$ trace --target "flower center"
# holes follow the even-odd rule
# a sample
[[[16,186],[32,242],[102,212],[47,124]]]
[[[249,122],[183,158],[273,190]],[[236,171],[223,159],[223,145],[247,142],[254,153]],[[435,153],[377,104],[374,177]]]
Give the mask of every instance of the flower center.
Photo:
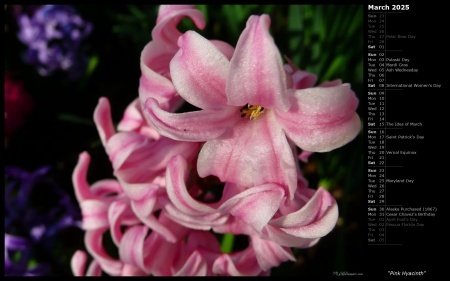
[[[254,120],[259,116],[265,111],[265,108],[261,106],[257,105],[253,105],[247,104],[240,109],[241,117],[244,118],[249,118],[250,120]]]

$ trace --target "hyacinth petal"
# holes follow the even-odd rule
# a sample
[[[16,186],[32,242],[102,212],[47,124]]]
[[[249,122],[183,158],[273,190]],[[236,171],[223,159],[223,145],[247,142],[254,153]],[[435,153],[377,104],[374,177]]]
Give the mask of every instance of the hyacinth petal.
[[[156,41],[160,41],[169,46],[176,45],[177,40],[182,34],[177,28],[177,26],[181,20],[185,17],[189,17],[199,29],[203,29],[206,24],[203,14],[199,10],[195,9],[195,5],[161,5],[159,9],[157,20],[157,25],[153,28],[152,33],[152,39]]]
[[[318,79],[316,75],[312,73],[305,71],[301,70],[297,70],[292,74],[293,84],[293,88],[298,89],[304,89],[309,88],[314,86]]]
[[[117,180],[111,179],[104,179],[98,181],[91,185],[90,189],[93,195],[97,198],[103,197],[102,198],[121,193],[122,189],[120,184]]]
[[[74,276],[84,276],[85,274],[85,269],[87,261],[87,253],[83,251],[79,250],[77,250],[73,255],[71,259],[71,269]]]
[[[154,192],[160,188],[161,187],[157,184],[147,183],[129,183],[121,181],[121,183],[124,192],[129,199],[133,201],[140,201],[147,197],[149,192]]]
[[[120,258],[124,263],[133,265],[138,267],[143,270],[145,270],[144,259],[144,251],[143,253],[144,241],[148,233],[148,229],[146,226],[136,225],[130,227],[126,229],[124,234],[118,246],[119,250],[119,254]]]
[[[167,212],[163,209],[162,209],[158,217],[158,219],[161,223],[163,225],[169,229],[173,233],[176,238],[177,241],[180,241],[186,237],[190,231],[191,230],[179,224],[167,216]],[[168,240],[165,237],[163,239]],[[166,199],[168,200],[167,196]]]
[[[214,227],[217,227],[224,224],[228,220],[228,215],[222,215],[217,212],[195,216],[186,214],[187,213],[182,212],[176,207],[172,204],[165,205],[166,216],[177,223],[188,228],[200,230],[209,230]]]
[[[186,246],[186,250],[189,252],[194,251],[197,249],[205,249],[212,252],[219,252],[221,251],[221,247],[218,240],[213,232],[199,231],[191,231],[188,238],[188,242]]]
[[[177,95],[177,92],[170,79],[169,66],[170,61],[173,57],[178,49],[175,45],[171,47],[157,41],[150,41],[143,49],[141,53],[140,62],[141,76],[139,82],[139,89],[138,87],[139,98],[142,104],[149,97],[155,98],[159,103],[164,104],[164,108],[168,111],[167,103]]]
[[[211,43],[213,43],[215,47],[221,51],[224,56],[229,60],[227,61],[231,60],[232,57],[234,53],[234,47],[227,43],[227,42],[219,40],[210,40]]]
[[[86,276],[101,276],[102,272],[102,269],[99,263],[95,260],[93,260],[89,266],[86,272]]]
[[[154,177],[153,173],[149,175],[152,171],[147,168],[145,169],[136,169],[136,163],[141,163],[146,160],[155,161],[152,156],[152,151],[148,149],[154,145],[154,141],[147,138],[147,137],[135,132],[122,132],[114,135],[110,140],[105,147],[110,160],[114,168],[115,174],[121,181],[130,182],[138,182],[147,181],[152,177]],[[152,168],[152,166],[147,166]]]
[[[101,268],[99,264],[96,260],[93,260],[88,267],[85,274],[85,270],[87,262],[88,257],[86,252],[79,250],[77,250],[73,255],[70,263],[71,265],[71,269],[74,276],[101,276]]]
[[[180,48],[173,58],[170,63],[170,68],[172,81],[180,95],[188,102],[196,107],[204,109],[217,110],[226,107],[225,85],[228,71],[229,61],[221,51],[215,47],[215,45],[194,31],[188,31],[178,39],[178,44]]]
[[[212,227],[213,231],[217,233],[229,233],[238,235],[242,234],[247,235],[251,235],[258,234],[256,230],[248,224],[244,222],[236,217],[232,216],[230,216],[227,221],[220,225]],[[263,230],[264,231],[265,227]]]
[[[227,128],[231,126],[237,121],[238,109],[231,107],[227,107],[219,111],[205,110],[182,113],[172,113],[164,111],[159,105],[157,101],[149,97],[146,102],[143,112],[146,118],[154,127],[159,133],[169,138],[181,141],[201,142],[216,138],[223,134]]]
[[[101,229],[109,227],[108,214],[108,209],[109,205],[105,202],[100,200],[88,200],[81,201],[80,206],[82,213],[83,219],[82,224],[82,228],[85,230]]]
[[[207,264],[203,257],[202,256],[198,251],[194,251],[185,262],[181,268],[177,270],[172,270],[173,272],[173,276],[206,276],[207,270]]]
[[[315,194],[307,202],[301,209],[296,212],[286,215],[270,221],[270,225],[280,227],[285,232],[292,235],[305,238],[317,238],[322,237],[329,233],[335,226],[338,218],[338,208],[336,200],[333,197],[327,190],[322,187],[319,187]]]
[[[329,81],[325,81],[318,85],[320,87],[333,87],[337,86],[342,85],[342,80],[340,79],[334,79],[336,80]]]
[[[104,97],[100,97],[97,105],[94,111],[94,121],[96,125],[101,140],[103,145],[105,146],[110,137],[114,135],[115,131],[114,126],[112,121],[110,104],[108,99]]]
[[[233,197],[220,206],[219,211],[223,212],[227,212],[254,227],[259,232],[261,232],[262,228],[266,225],[278,209],[282,201],[285,194],[283,188],[275,184],[267,184],[256,187],[250,188]]]
[[[172,203],[180,210],[188,214],[194,215],[207,214],[216,212],[215,209],[197,201],[190,196],[187,189],[185,184],[187,180],[188,169],[186,160],[180,155],[175,155],[169,162],[167,167],[166,178],[166,185],[167,193]]]
[[[87,260],[87,256],[86,252],[79,250],[77,250],[73,255],[70,261],[70,266],[72,270],[73,275],[76,276],[101,276],[102,270],[102,269],[99,264],[96,260],[93,260],[86,271],[86,274],[84,273],[85,271]]]
[[[272,111],[266,111],[257,120],[240,119],[240,121],[221,136],[204,144],[200,152],[197,165],[198,173],[202,178],[212,174],[219,177],[222,182],[232,182],[243,186],[250,187],[261,185],[267,183],[273,183],[282,186],[286,191],[286,196],[293,199],[293,194],[297,186],[297,175],[294,157],[290,146],[282,130],[278,125]]]
[[[117,126],[117,130],[120,132],[132,131],[137,132],[147,137],[152,140],[156,140],[160,139],[161,135],[154,129],[152,127],[148,126],[146,121],[143,116],[141,108],[141,103],[139,98],[135,98],[126,108],[122,118]],[[173,98],[169,103],[172,104],[172,102],[178,98],[182,100],[181,96],[177,96],[177,98]]]
[[[298,159],[305,163],[308,163],[309,159],[309,157],[315,152],[312,152],[304,150],[298,155]]]
[[[255,276],[261,274],[261,269],[258,264],[253,250],[250,246],[244,250],[233,254],[223,254],[218,257],[214,262],[213,267],[213,273],[220,275],[235,276]]]
[[[145,254],[144,263],[145,267],[144,268],[146,272],[151,273],[155,276],[167,276],[171,274],[171,266],[175,257],[177,256],[180,250],[180,242],[172,243],[167,242],[162,236],[156,233],[152,232],[149,236],[144,242],[144,247],[143,249]]]
[[[131,201],[131,205],[135,213],[142,217],[145,217],[151,214],[154,210],[156,204],[157,196],[157,191],[160,188],[156,189],[148,189],[144,196],[140,197],[142,198],[136,199]]]
[[[118,246],[119,246],[121,240],[123,235],[121,229],[122,223],[123,223],[121,219],[123,217],[124,213],[127,208],[128,207],[126,203],[122,201],[115,201],[109,206],[107,216],[110,223],[110,231],[113,242]]]
[[[277,267],[283,262],[289,260],[294,261],[296,260],[289,248],[283,247],[272,241],[268,240],[262,239],[257,235],[252,235],[251,238],[252,243],[251,243],[254,250],[259,265],[263,271],[267,271],[273,267]]]
[[[171,17],[172,14],[179,12],[184,10],[195,9],[195,5],[160,5],[159,7],[158,14],[156,22],[156,24],[158,24],[162,21]]]
[[[229,105],[242,106],[248,103],[254,105],[258,105],[268,108],[277,108],[282,111],[288,111],[290,102],[286,93],[286,75],[280,54],[269,31],[270,23],[270,18],[267,14],[261,16],[250,16],[245,29],[240,36],[233,56],[230,62],[230,68],[226,86],[226,90]]]
[[[131,207],[133,211],[142,223],[149,227],[155,232],[160,233],[167,241],[171,242],[175,242],[176,238],[172,231],[160,222],[152,213],[155,209],[156,204],[157,200],[157,189],[153,190],[148,190],[145,196],[140,199],[139,201],[135,200],[131,201]]]
[[[294,236],[287,233],[283,230],[278,227],[271,226],[270,223],[263,229],[263,234],[262,238],[272,241],[277,244],[281,246],[289,247],[304,248],[308,248],[316,244],[321,238],[307,238]]]
[[[88,183],[86,178],[89,165],[90,161],[90,155],[86,152],[82,152],[79,156],[77,164],[73,171],[72,178],[72,182],[74,186],[75,195],[79,203],[85,200],[90,199],[94,197],[91,191]]]
[[[145,217],[144,217],[137,215],[142,223],[151,229],[156,233],[160,234],[167,241],[172,243],[176,242],[177,238],[171,230],[160,222],[156,216],[152,214],[149,215]]]
[[[297,144],[301,148],[313,152],[326,152],[340,147],[346,144],[355,138],[360,131],[361,123],[359,116],[355,111],[358,105],[358,100],[355,95],[350,89],[350,84],[343,84],[335,87],[318,87],[301,90],[296,91],[291,97],[292,105],[288,112],[280,112],[276,111],[277,117],[287,136]]]
[[[123,268],[122,269],[121,276],[147,276],[148,274],[139,268],[133,265],[128,264],[124,264]]]
[[[196,155],[199,148],[198,143],[186,142],[179,142],[166,138],[161,138],[158,140],[152,140],[139,133],[133,132],[120,132],[111,137],[106,146],[106,150],[113,165],[114,173],[120,180],[131,184],[145,182],[152,182],[155,177],[160,175],[164,172],[168,162],[173,155],[181,154],[190,160]]]
[[[136,98],[129,104],[125,110],[122,118],[119,123],[117,127],[118,131],[135,131],[139,130],[139,128],[146,124],[146,123],[142,115],[140,108],[140,103],[139,98]],[[159,137],[155,130],[155,135],[154,139],[160,138]]]
[[[116,276],[120,275],[123,265],[121,261],[113,259],[106,251],[103,245],[102,237],[104,230],[90,230],[86,231],[85,236],[85,245],[87,250],[99,263],[102,268],[102,270],[111,275]]]

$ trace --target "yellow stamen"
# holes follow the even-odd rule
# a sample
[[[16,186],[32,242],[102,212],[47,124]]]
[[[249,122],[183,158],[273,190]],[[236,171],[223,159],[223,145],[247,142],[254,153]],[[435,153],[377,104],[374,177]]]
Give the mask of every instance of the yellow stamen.
[[[250,120],[254,120],[259,116],[265,111],[265,108],[261,106],[256,106],[248,104],[247,104],[240,109],[242,119],[243,118],[249,118]]]

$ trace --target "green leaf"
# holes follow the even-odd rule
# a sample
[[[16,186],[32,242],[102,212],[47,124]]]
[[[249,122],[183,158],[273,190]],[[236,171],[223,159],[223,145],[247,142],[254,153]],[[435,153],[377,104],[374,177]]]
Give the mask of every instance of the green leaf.
[[[288,23],[287,28],[291,35],[289,42],[289,46],[290,50],[295,50],[298,45],[300,44],[301,37],[300,35],[303,28],[302,14],[301,7],[298,5],[291,5],[290,7],[289,5],[288,16]]]
[[[332,181],[328,179],[323,179],[319,181],[318,185],[325,188],[327,190],[329,190],[332,185]]]
[[[339,68],[343,68],[345,67],[344,62],[345,62],[345,58],[343,55],[339,55],[334,59],[332,63],[328,68],[325,74],[323,75],[322,80],[324,81],[328,80],[332,80],[335,76],[339,69]]]
[[[32,258],[29,262],[27,266],[28,269],[32,269],[36,267],[37,265],[38,267],[38,263],[36,259]]]
[[[92,74],[96,68],[99,62],[99,57],[98,55],[94,55],[90,57],[87,69],[86,74],[88,77],[92,75]]]
[[[91,126],[95,126],[95,124],[92,120],[80,117],[75,115],[64,113],[57,115],[57,119],[63,121],[79,124]]]
[[[146,16],[143,12],[134,5],[128,5],[127,7],[129,11],[130,11],[133,16],[139,20],[145,20]]]
[[[271,14],[273,10],[276,5],[265,5],[264,4],[262,13],[267,14]],[[252,9],[255,9],[261,6],[257,5],[249,5]]]
[[[12,261],[16,262],[16,263],[20,261],[22,254],[22,252],[20,251],[15,251],[12,257]]]

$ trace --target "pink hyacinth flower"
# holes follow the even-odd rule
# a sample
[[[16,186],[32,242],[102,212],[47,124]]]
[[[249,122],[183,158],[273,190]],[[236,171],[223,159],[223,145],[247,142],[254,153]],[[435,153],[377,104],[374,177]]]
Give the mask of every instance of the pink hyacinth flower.
[[[177,29],[178,24],[185,16],[190,17],[199,28],[204,28],[205,22],[202,14],[192,5],[161,5],[159,11],[156,25],[152,31],[152,39],[144,48],[141,54],[141,75],[139,87],[139,95],[146,98],[151,96],[159,101],[167,109],[176,107],[183,101],[177,94],[170,80],[169,69],[169,62],[178,49],[176,45],[176,41],[181,34]]]
[[[86,270],[87,261],[88,257],[86,252],[79,250],[72,255],[71,261],[71,267],[73,275],[80,277],[102,276],[102,269],[99,263],[96,259],[93,259]],[[143,271],[136,267],[128,264],[124,264],[120,273],[119,276],[142,276],[147,275]]]
[[[322,187],[315,190],[308,188],[306,180],[299,174],[295,196],[288,206],[285,201],[284,190],[281,186],[270,183],[248,188],[230,183],[225,184],[222,195],[219,201],[214,203],[202,203],[191,196],[186,185],[188,168],[187,163],[181,156],[174,156],[168,164],[166,179],[166,188],[170,202],[164,206],[163,212],[173,221],[190,228],[204,230],[212,229],[217,232],[251,235],[259,235],[263,238],[273,241],[281,245],[291,247],[309,247],[331,231],[335,226],[338,216],[338,208],[337,203],[330,193]]]
[[[286,57],[289,63],[284,66],[287,74],[288,82],[288,88],[301,89],[305,89],[309,88],[314,87],[318,77],[314,74],[300,69],[296,66],[294,64],[290,59]],[[342,81],[339,79],[335,79],[337,80],[323,82],[316,87],[333,87],[337,86],[342,85]],[[298,159],[305,163],[309,162],[309,157],[315,152],[304,150],[298,155]]]
[[[270,183],[277,184],[283,187],[288,198],[293,199],[297,183],[295,161],[288,139],[304,150],[315,152],[325,152],[339,147],[354,139],[360,129],[360,119],[355,111],[358,105],[358,100],[347,83],[333,87],[317,87],[300,90],[287,89],[286,75],[279,52],[269,32],[270,20],[268,15],[250,17],[239,39],[231,61],[212,43],[193,31],[189,31],[179,38],[178,43],[180,49],[170,63],[171,78],[179,94],[188,102],[203,110],[177,114],[165,111],[159,102],[150,96],[146,101],[143,111],[146,118],[163,135],[177,140],[206,142],[200,152],[198,162],[198,172],[201,177],[212,175],[219,177],[222,182],[231,182],[250,187]]]
[[[330,193],[320,186],[317,190],[304,187],[299,187],[296,192],[295,197],[292,201],[289,207],[282,204],[277,212],[262,229],[261,234],[251,227],[239,217],[233,216],[223,225],[212,227],[214,231],[220,233],[229,233],[251,235],[260,235],[261,238],[269,240],[281,246],[301,248],[307,248],[314,245],[323,237],[333,230],[336,224],[338,217],[338,208],[337,203]]]
[[[290,260],[295,262],[295,258],[289,248],[281,246],[268,240],[262,239],[257,235],[253,235],[248,238],[250,238],[250,245],[245,249],[238,252],[227,254],[221,254],[215,261],[213,267],[213,271],[216,275],[237,276],[266,276],[270,275],[270,269],[279,266],[282,262]]]
[[[142,113],[141,104],[138,97],[129,104],[125,110],[122,118],[119,122],[117,126],[117,131],[125,131],[129,132],[132,131],[146,136],[151,139],[156,140],[162,136],[153,128],[148,125]]]
[[[115,259],[108,254],[102,243],[102,236],[106,231],[110,230],[114,243],[118,246],[123,235],[121,228],[123,226],[132,226],[140,223],[140,221],[132,211],[129,198],[125,195],[119,182],[115,180],[100,180],[91,185],[87,181],[87,173],[90,160],[90,156],[86,151],[80,154],[78,163],[74,170],[72,178],[76,197],[80,205],[83,218],[82,226],[85,231],[85,243],[88,251],[98,263],[102,270],[111,275],[121,275],[124,264],[122,261]],[[81,274],[80,264],[84,264],[78,256],[74,261],[78,273]],[[91,269],[96,272],[97,270]]]
[[[262,239],[256,235],[251,236],[249,246],[243,250],[227,254],[222,253],[217,239],[211,231],[203,231],[184,228],[169,220],[165,220],[166,226],[176,232],[179,239],[174,243],[169,242],[159,234],[154,232],[148,233],[148,229],[144,226],[135,226],[126,231],[119,250],[121,260],[130,266],[134,266],[147,273],[156,276],[249,276],[266,275],[270,268],[278,266],[282,261],[295,260],[290,249],[279,245],[271,241]]]
[[[101,276],[101,268],[99,264],[96,260],[93,260],[90,264],[87,270],[85,271],[86,266],[88,257],[85,251],[77,250],[73,255],[71,259],[71,268],[74,275],[75,276]]]
[[[147,251],[148,245],[144,243],[150,229],[147,225],[148,218],[137,215],[136,209],[121,188],[119,182],[112,180],[101,180],[90,186],[86,178],[91,156],[85,152],[79,155],[79,161],[73,172],[73,181],[76,196],[80,204],[83,216],[83,227],[85,231],[85,247],[94,260],[86,274],[91,275],[96,275],[100,269],[111,276],[140,275],[155,274],[161,271],[169,273],[172,263],[167,261],[164,255],[173,255],[177,253],[170,250],[186,235],[187,229],[172,222],[162,214],[151,223],[156,225],[148,239],[153,246],[151,250]],[[77,253],[72,260],[72,268],[75,275],[83,275],[86,261],[85,253]],[[119,252],[119,258],[112,257],[105,248],[103,239],[109,229],[112,240]],[[145,202],[151,205],[146,207],[153,210],[153,202]]]
[[[150,232],[148,227],[141,225],[135,225],[126,229],[119,245],[119,256],[122,263],[121,271],[116,272],[123,276],[125,266],[134,270],[135,275],[172,276],[203,276],[212,274],[212,266],[215,259],[220,253],[220,247],[215,236],[210,232],[191,230],[183,227],[171,221],[161,214],[160,218],[161,222],[174,233],[176,234],[177,238],[175,242],[170,242],[163,236],[155,232]],[[86,239],[86,246],[95,249],[102,243],[101,236],[93,234]]]
[[[238,217],[255,229],[260,232],[277,211],[281,204],[285,195],[282,187],[275,184],[265,184],[249,188],[241,187],[231,183],[226,183],[221,197],[219,201],[215,203],[204,203],[192,198],[186,185],[188,174],[188,163],[180,156],[175,156],[170,161],[168,165],[166,177],[166,187],[168,196],[171,202],[164,207],[168,217],[177,222],[190,228],[208,230],[212,227],[219,226],[225,223],[230,215]]]
[[[111,108],[107,98],[101,97],[94,113],[94,118],[100,137],[114,169],[114,174],[120,182],[123,191],[130,200],[131,207],[141,221],[152,229],[162,234],[170,241],[174,241],[174,235],[165,227],[161,224],[154,214],[162,207],[161,198],[166,197],[165,188],[165,174],[168,161],[175,155],[181,155],[190,161],[198,154],[199,144],[192,142],[179,142],[159,135],[150,127],[139,122],[143,117],[139,117],[139,111],[132,103],[127,110],[135,115],[133,119],[138,122],[128,123],[128,128],[133,131],[115,132],[111,115]]]
[[[190,161],[197,155],[200,144],[193,142],[182,142],[173,140],[159,135],[150,127],[146,125],[136,127],[136,130],[116,132],[112,121],[110,104],[107,98],[101,97],[95,110],[94,115],[94,120],[98,130],[102,142],[114,168],[114,175],[123,183],[152,183],[159,176],[164,175],[169,160],[175,155],[179,154]],[[128,190],[124,190],[130,198],[134,199],[135,195]]]
[[[190,18],[199,29],[205,28],[205,21],[202,13],[196,9],[194,5],[161,5],[159,11],[156,24],[152,31],[152,40],[144,48],[141,53],[140,63],[141,71],[141,76],[139,86],[139,96],[142,103],[149,97],[155,98],[165,110],[172,111],[178,107],[184,101],[178,94],[172,83],[169,67],[170,61],[179,49],[177,45],[178,38],[183,34],[176,28],[180,21],[186,17]],[[214,40],[214,44],[228,57],[231,57],[234,50],[229,44],[222,41]]]
[[[161,235],[155,232],[148,233],[144,226],[136,227],[136,233],[133,240],[130,240],[128,246],[124,245],[120,249],[120,254],[123,260],[127,261],[137,266],[149,274],[156,276],[203,276],[207,275],[207,268],[212,266],[211,256],[205,256],[203,251],[210,252],[216,252],[221,249],[213,234],[208,232],[202,232],[188,229],[179,225],[168,219],[161,213],[160,218],[162,223],[174,233],[178,236],[176,242],[170,242]]]
[[[293,61],[286,57],[288,64],[283,65],[287,75],[287,88],[289,89],[291,88],[299,90],[300,89],[305,89],[309,88],[314,87],[317,81],[317,76],[314,74],[298,68]],[[341,85],[343,83],[339,78],[335,80],[322,82],[318,87],[332,87]],[[298,155],[298,159],[306,163],[309,161],[309,157],[315,152],[304,150]]]

